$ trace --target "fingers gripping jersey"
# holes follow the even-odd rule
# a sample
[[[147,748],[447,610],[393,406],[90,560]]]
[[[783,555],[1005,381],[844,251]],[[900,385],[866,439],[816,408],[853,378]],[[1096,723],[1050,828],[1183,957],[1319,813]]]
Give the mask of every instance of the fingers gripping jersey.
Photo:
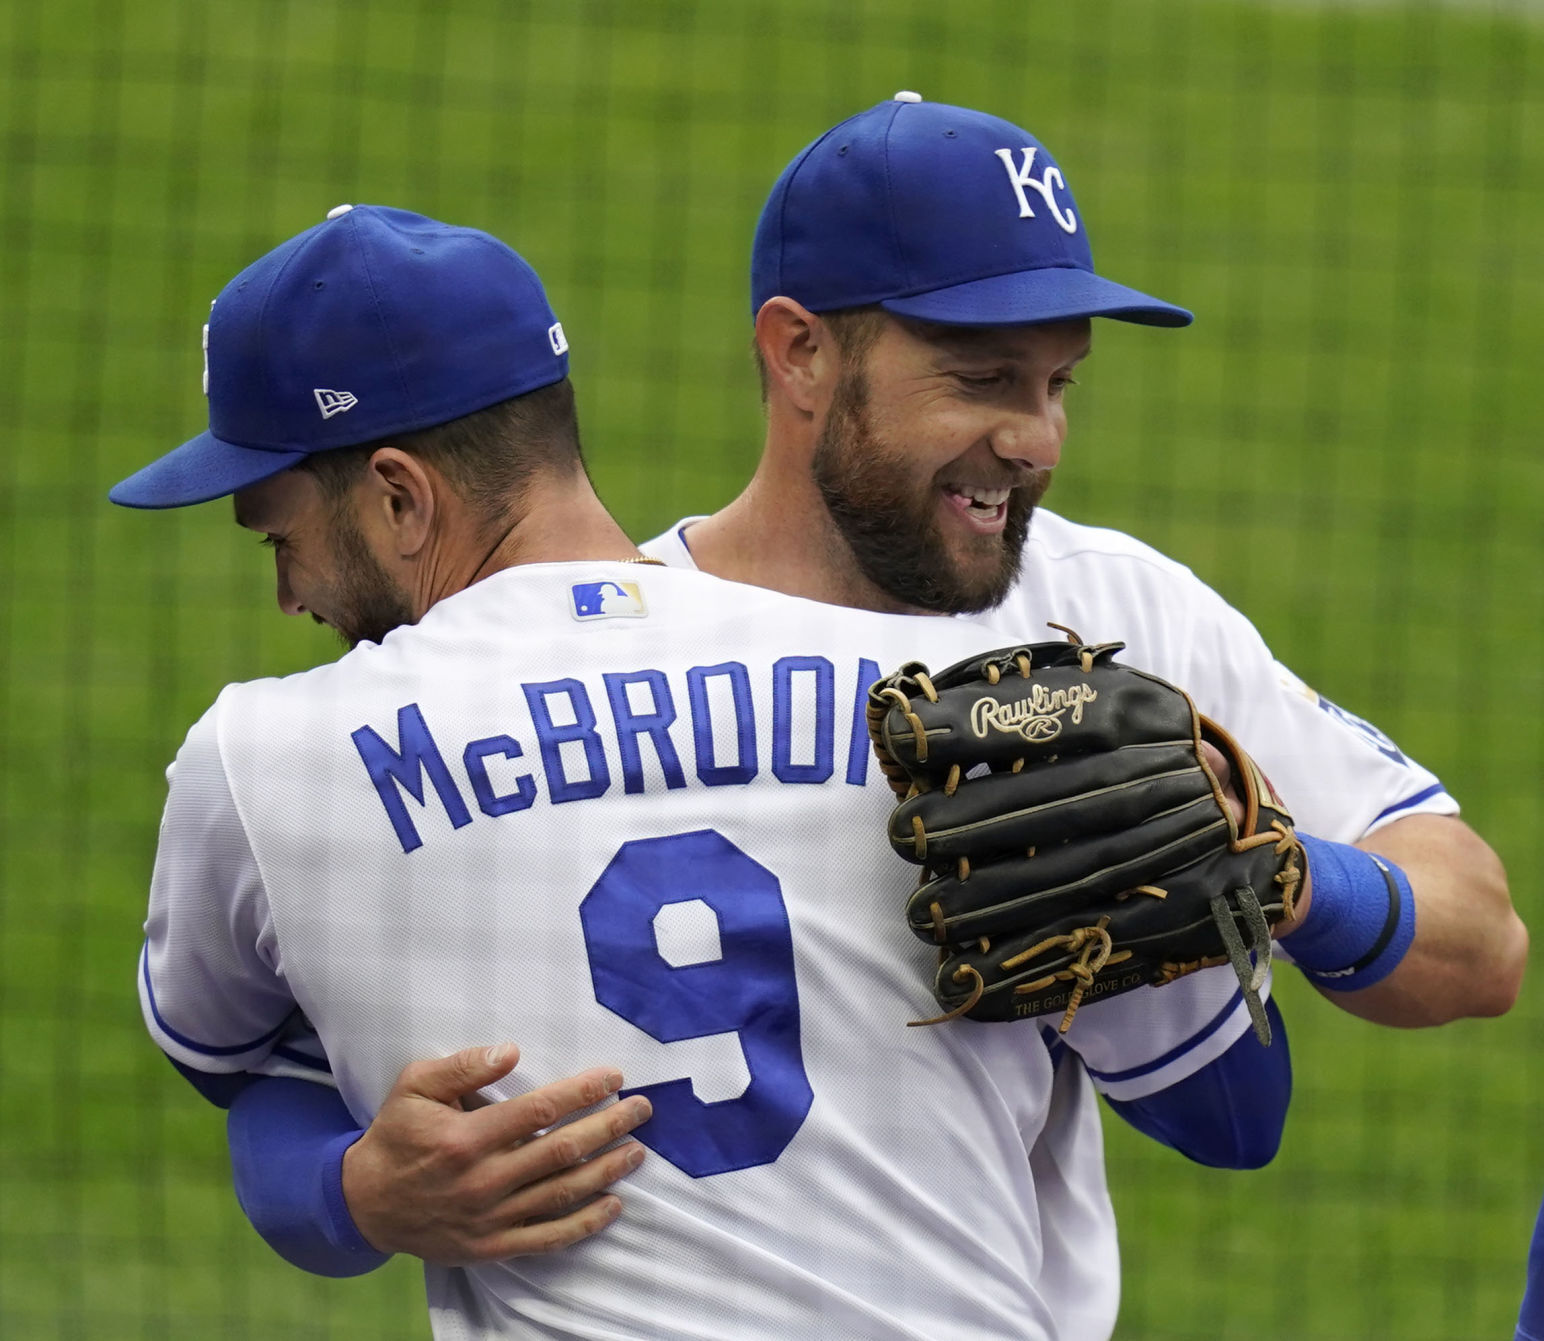
[[[574,1253],[428,1275],[437,1336],[1070,1338],[1045,1297],[1046,1251],[1027,1141],[1058,1099],[1051,1056],[1035,1024],[907,1030],[928,1009],[928,951],[899,917],[913,877],[883,841],[889,795],[869,755],[862,696],[881,668],[920,655],[944,663],[991,645],[995,635],[960,621],[885,617],[825,607],[688,573],[601,563],[509,569],[438,605],[419,623],[305,675],[230,687],[190,733],[171,777],[140,983],[148,1027],[168,1054],[207,1071],[270,1068],[304,1012],[356,1117],[369,1118],[406,1062],[475,1044],[517,1039],[523,1059],[498,1098],[608,1060],[653,1101],[656,1117],[638,1133],[656,1153],[628,1183],[628,1215]]]

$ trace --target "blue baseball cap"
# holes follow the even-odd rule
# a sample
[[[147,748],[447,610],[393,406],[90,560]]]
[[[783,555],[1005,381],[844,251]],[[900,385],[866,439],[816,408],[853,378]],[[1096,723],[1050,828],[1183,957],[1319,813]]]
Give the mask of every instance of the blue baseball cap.
[[[562,380],[568,373],[567,341],[535,272],[515,251],[489,234],[388,207],[339,205],[322,222],[277,247],[236,276],[214,301],[204,338],[209,429],[112,487],[110,500],[134,508],[168,508],[217,499],[285,470],[311,454],[427,429]]]
[[[752,256],[752,313],[774,296],[784,295],[817,312],[876,304],[897,315],[967,327],[1027,324],[1100,316],[1156,326],[1184,326],[1194,320],[1190,312],[1095,274],[1084,222],[1057,163],[1038,140],[1010,122],[977,111],[923,100],[917,93],[905,92],[843,122],[802,150],[775,183],[758,223]]]

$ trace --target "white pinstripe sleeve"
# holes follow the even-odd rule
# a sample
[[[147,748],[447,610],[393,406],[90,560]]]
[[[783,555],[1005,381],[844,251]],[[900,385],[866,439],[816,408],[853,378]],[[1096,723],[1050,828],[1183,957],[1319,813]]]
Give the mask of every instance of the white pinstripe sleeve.
[[[162,821],[138,977],[142,1012],[152,1038],[174,1059],[194,1069],[222,1073],[252,1069],[272,1071],[274,1050],[294,1029],[295,1003],[279,971],[271,921],[259,870],[233,800],[219,752],[217,729],[219,702],[191,729],[169,773],[169,794]]]

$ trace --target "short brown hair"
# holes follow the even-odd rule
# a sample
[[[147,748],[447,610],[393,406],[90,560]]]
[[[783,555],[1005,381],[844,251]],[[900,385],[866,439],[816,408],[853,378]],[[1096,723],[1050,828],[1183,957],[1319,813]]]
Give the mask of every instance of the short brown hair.
[[[566,378],[543,388],[496,404],[451,421],[412,433],[309,455],[296,465],[315,476],[325,498],[336,505],[346,496],[375,451],[387,445],[398,448],[437,468],[488,526],[500,520],[533,476],[545,472],[565,473],[584,469],[572,385]]]
[[[861,361],[878,337],[889,315],[878,304],[858,307],[839,309],[817,314],[831,331],[834,340],[845,361]],[[759,377],[762,403],[766,405],[769,389],[769,374],[758,344],[752,339],[752,350]]]

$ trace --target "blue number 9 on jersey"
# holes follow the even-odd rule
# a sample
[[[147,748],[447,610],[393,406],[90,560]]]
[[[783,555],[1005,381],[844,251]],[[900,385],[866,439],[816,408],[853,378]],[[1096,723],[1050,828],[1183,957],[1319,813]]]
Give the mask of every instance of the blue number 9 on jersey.
[[[790,925],[778,878],[714,830],[625,842],[581,903],[580,912],[596,1000],[662,1043],[736,1032],[751,1080],[740,1097],[708,1104],[697,1098],[689,1078],[624,1090],[649,1097],[655,1116],[635,1135],[649,1147],[694,1178],[775,1162],[803,1123],[814,1098],[802,1061],[799,1013]],[[661,955],[654,920],[665,906],[696,901],[704,902],[718,919],[719,958],[675,967]]]

